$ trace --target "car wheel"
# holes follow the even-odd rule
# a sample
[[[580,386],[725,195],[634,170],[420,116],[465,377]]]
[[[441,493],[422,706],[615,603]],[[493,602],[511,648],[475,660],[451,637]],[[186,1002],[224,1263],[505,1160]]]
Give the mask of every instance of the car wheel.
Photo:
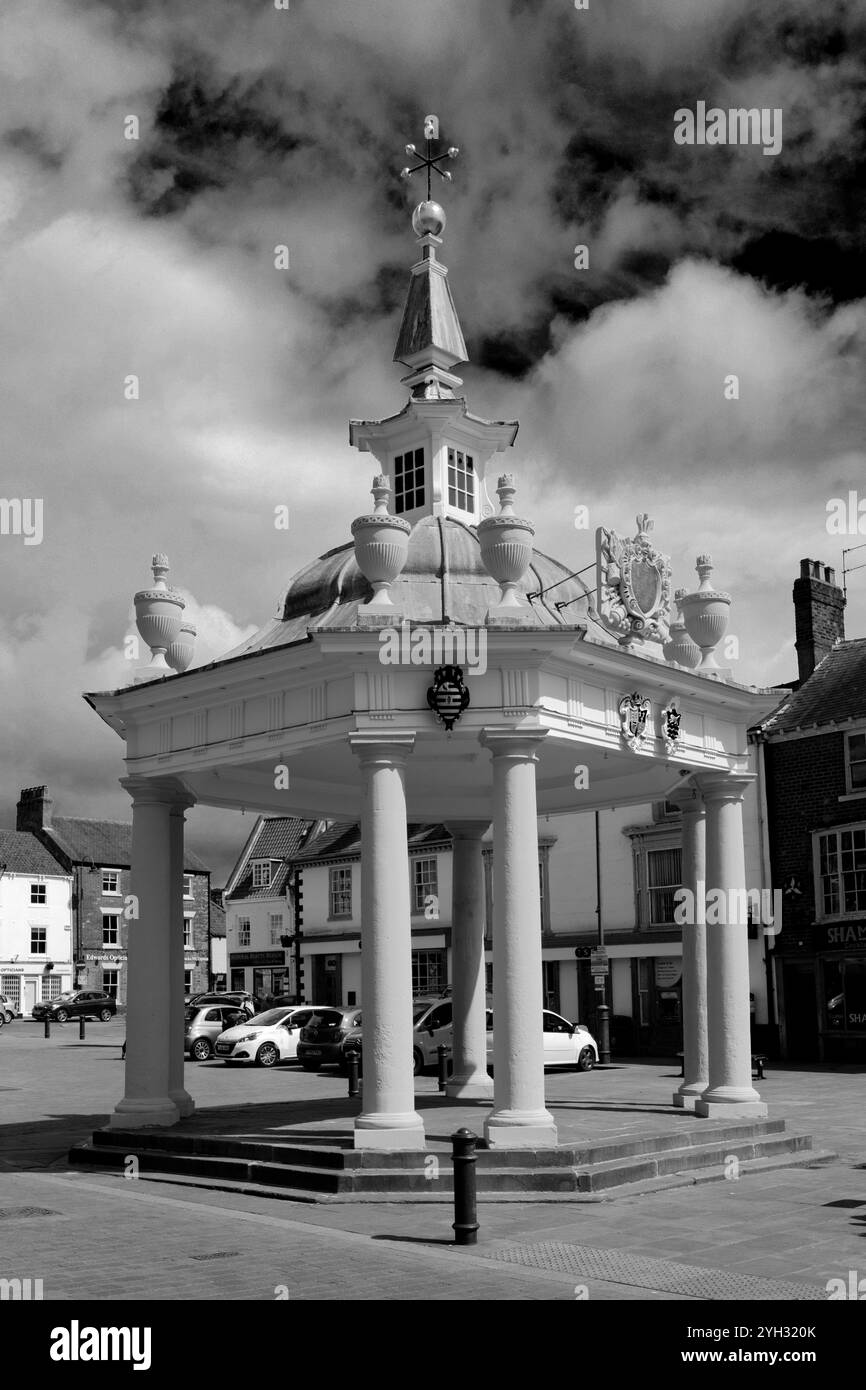
[[[301,1065],[303,1070],[307,1072],[316,1072],[320,1070],[321,1066],[321,1061],[302,1061]]]
[[[279,1052],[273,1042],[265,1042],[259,1049],[256,1058],[258,1065],[265,1067],[273,1067],[279,1059]]]
[[[587,1046],[582,1049],[579,1055],[577,1063],[578,1070],[585,1072],[592,1070],[595,1064],[595,1055],[591,1047]]]
[[[413,1074],[418,1075],[422,1073],[424,1068],[424,1058],[422,1052],[416,1048],[413,1053]]]
[[[61,1008],[54,1013],[54,1018],[57,1022],[62,1023],[68,1020],[69,1016],[67,1010]]]
[[[104,1024],[112,1020],[113,1015],[110,1009],[104,1007],[99,1014],[99,1018]]]
[[[200,1038],[195,1041],[191,1050],[193,1058],[197,1061],[201,1062],[209,1059],[212,1052],[211,1044],[209,1040],[205,1038]]]
[[[13,1022],[15,1015],[9,1012],[4,1015],[4,1021],[10,1024]]]
[[[0,1029],[4,1026],[7,1021],[5,1015],[0,1014]]]

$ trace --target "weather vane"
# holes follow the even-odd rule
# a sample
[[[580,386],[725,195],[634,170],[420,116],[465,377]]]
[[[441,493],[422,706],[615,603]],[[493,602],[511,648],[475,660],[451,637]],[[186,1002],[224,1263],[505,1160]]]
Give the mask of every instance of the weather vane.
[[[452,174],[438,167],[441,161],[458,157],[459,148],[452,146],[444,153],[436,156],[432,155],[432,143],[439,140],[439,121],[436,115],[425,116],[424,131],[426,142],[426,155],[419,155],[415,144],[406,144],[405,153],[418,157],[419,161],[414,167],[405,167],[401,172],[401,179],[408,179],[418,170],[427,169],[427,200],[431,201],[431,172],[435,169],[445,181],[452,182]]]

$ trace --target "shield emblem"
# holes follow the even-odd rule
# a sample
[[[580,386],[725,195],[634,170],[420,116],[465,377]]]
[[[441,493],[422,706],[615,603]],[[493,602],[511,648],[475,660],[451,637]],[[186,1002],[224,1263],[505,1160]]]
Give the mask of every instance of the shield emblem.
[[[656,567],[643,558],[632,560],[630,571],[631,586],[637,606],[644,615],[648,616],[654,612],[659,601],[661,586],[661,578]]]
[[[635,750],[640,747],[645,738],[650,706],[648,700],[640,696],[636,691],[622,698],[619,704],[619,709],[623,734],[629,747]]]

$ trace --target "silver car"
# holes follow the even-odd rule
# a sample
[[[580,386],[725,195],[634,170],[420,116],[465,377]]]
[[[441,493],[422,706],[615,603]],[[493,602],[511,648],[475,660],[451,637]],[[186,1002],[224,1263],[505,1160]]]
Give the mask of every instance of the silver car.
[[[197,1061],[207,1061],[214,1053],[214,1045],[219,1035],[236,1024],[245,1022],[248,1016],[245,1009],[240,1008],[237,1004],[208,1004],[199,1006],[192,1005],[187,1008],[185,1019],[184,1052]]]
[[[542,1039],[544,1067],[573,1067],[581,1071],[590,1071],[598,1061],[598,1050],[595,1040],[584,1025],[572,1023],[561,1015],[546,1009],[542,1011]],[[450,1054],[453,1044],[452,1001],[439,999],[432,1004],[419,1002],[415,1008],[413,1043],[414,1070],[417,1075],[427,1067],[436,1065],[438,1045],[445,1044]],[[493,1010],[488,1007],[486,1014],[488,1067],[492,1066],[494,1054],[493,1025]]]

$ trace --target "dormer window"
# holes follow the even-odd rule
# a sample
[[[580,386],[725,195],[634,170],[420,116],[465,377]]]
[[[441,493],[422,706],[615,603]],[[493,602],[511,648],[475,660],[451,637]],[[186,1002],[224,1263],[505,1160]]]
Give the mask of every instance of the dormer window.
[[[252,880],[254,888],[262,888],[270,886],[271,880],[271,862],[268,860],[258,860],[253,863],[252,870]]]
[[[424,448],[417,448],[396,456],[394,462],[394,514],[398,515],[425,505],[424,464]]]
[[[473,457],[453,448],[448,448],[448,505],[471,514],[475,512],[475,478]]]

